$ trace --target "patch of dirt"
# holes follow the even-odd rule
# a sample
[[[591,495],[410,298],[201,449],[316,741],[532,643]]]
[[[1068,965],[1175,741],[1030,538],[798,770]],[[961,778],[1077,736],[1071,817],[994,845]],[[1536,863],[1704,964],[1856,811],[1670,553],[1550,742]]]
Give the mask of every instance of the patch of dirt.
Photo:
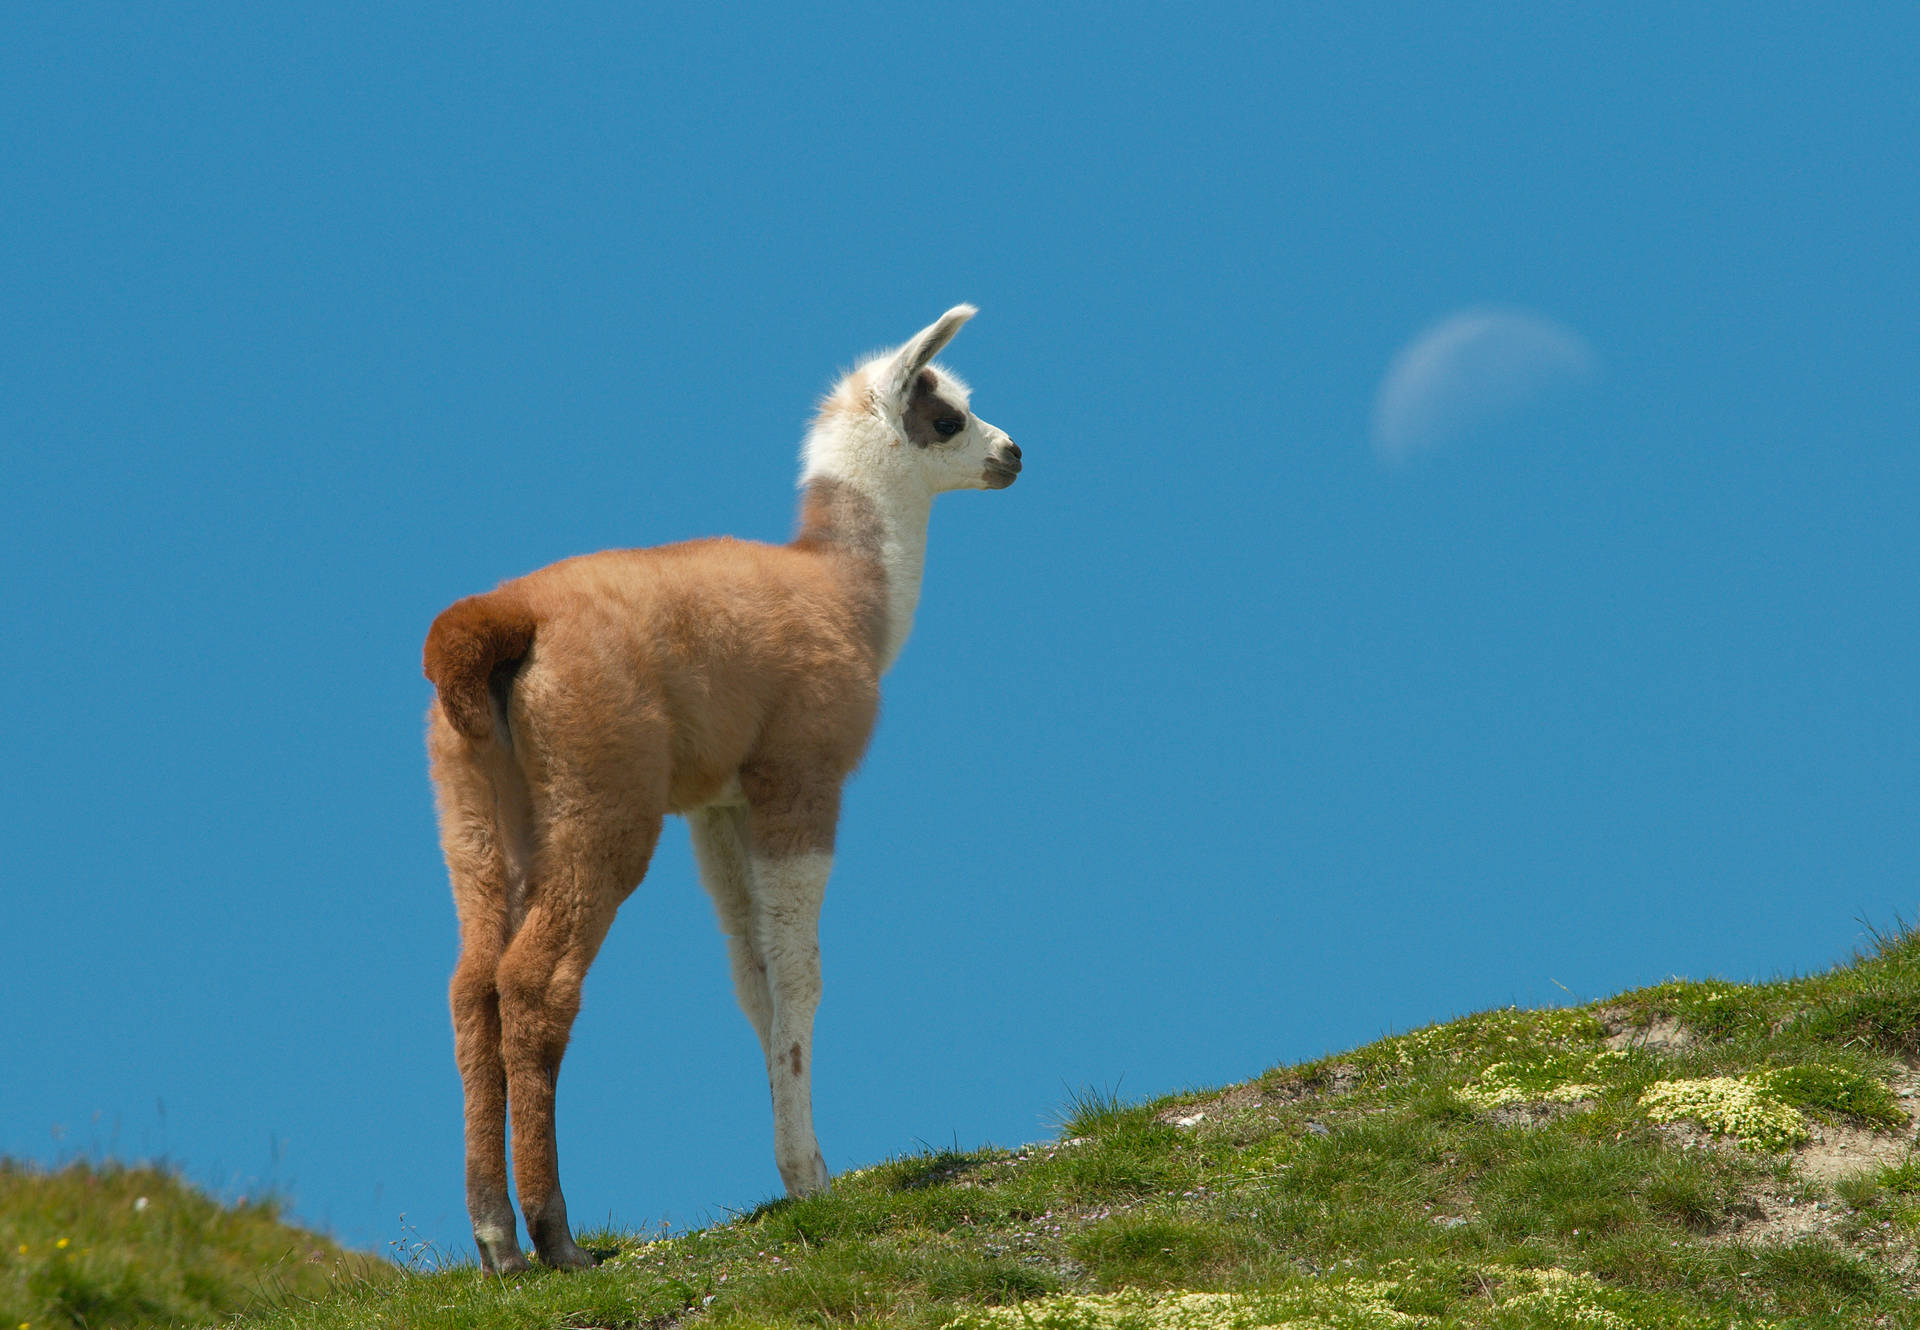
[[[1810,1123],[1811,1141],[1794,1151],[1794,1164],[1799,1171],[1814,1180],[1830,1183],[1844,1176],[1902,1162],[1917,1148],[1916,1135],[1911,1122],[1906,1128],[1879,1132],[1847,1124],[1831,1124]]]
[[[1789,1193],[1768,1190],[1745,1197],[1735,1208],[1728,1223],[1709,1238],[1710,1242],[1739,1242],[1748,1244],[1787,1245],[1809,1238],[1823,1238],[1837,1243],[1842,1240],[1849,1212],[1846,1207],[1830,1201],[1805,1199]]]
[[[1788,1157],[1796,1172],[1807,1179],[1829,1185],[1842,1177],[1900,1163],[1920,1147],[1920,1138],[1912,1121],[1902,1128],[1878,1131],[1848,1123],[1824,1123],[1808,1118],[1809,1142],[1794,1148]],[[1656,1125],[1659,1133],[1680,1149],[1740,1150],[1736,1139],[1716,1136],[1685,1120]],[[1902,1088],[1899,1080],[1894,1081],[1896,1093]]]
[[[1663,1054],[1682,1051],[1699,1042],[1696,1034],[1676,1018],[1665,1014],[1657,1014],[1644,1026],[1635,1024],[1627,1012],[1617,1008],[1608,1008],[1597,1013],[1606,1031],[1605,1044],[1608,1049],[1623,1051],[1640,1049]]]
[[[1218,1093],[1165,1109],[1156,1115],[1156,1121],[1182,1128],[1194,1128],[1205,1122],[1217,1123],[1235,1117],[1273,1110],[1306,1100],[1343,1095],[1360,1086],[1366,1077],[1359,1068],[1346,1064],[1333,1064],[1320,1075],[1312,1077],[1291,1076],[1275,1081],[1256,1080],[1231,1087]]]
[[[964,1187],[978,1185],[978,1175],[992,1171],[998,1160],[973,1158],[958,1156],[935,1156],[910,1168],[896,1185],[901,1191],[920,1190],[945,1184]]]
[[[1830,1124],[1809,1120],[1810,1141],[1794,1151],[1795,1168],[1811,1179],[1827,1183],[1848,1175],[1900,1163],[1920,1148],[1920,1129],[1912,1117],[1901,1127],[1877,1131],[1846,1123]],[[1920,1105],[1920,1067],[1909,1063],[1902,1073],[1890,1078],[1888,1084],[1902,1108],[1912,1114]]]
[[[1911,1237],[1888,1221],[1872,1225],[1836,1198],[1808,1196],[1803,1188],[1766,1189],[1742,1199],[1726,1225],[1704,1239],[1715,1244],[1737,1243],[1748,1246],[1783,1246],[1809,1240],[1826,1243],[1842,1251],[1871,1258],[1910,1293],[1916,1290],[1916,1277],[1920,1275],[1920,1253]]]
[[[1876,1131],[1850,1124],[1830,1124],[1809,1120],[1810,1140],[1787,1156],[1800,1182],[1787,1185],[1773,1183],[1750,1191],[1712,1240],[1762,1244],[1787,1244],[1811,1237],[1846,1245],[1871,1247],[1898,1277],[1910,1283],[1920,1268],[1912,1242],[1893,1232],[1859,1232],[1854,1212],[1827,1189],[1841,1178],[1901,1162],[1920,1149],[1920,1130],[1913,1121],[1897,1129]],[[1682,1149],[1738,1150],[1734,1140],[1715,1137],[1688,1122],[1661,1124],[1660,1133]],[[1909,1112],[1920,1107],[1920,1068],[1912,1066],[1890,1079],[1889,1085]]]
[[[1570,1102],[1548,1101],[1524,1101],[1503,1105],[1490,1110],[1485,1115],[1487,1120],[1499,1126],[1534,1128],[1571,1116],[1589,1111],[1595,1106],[1595,1099],[1583,1099]]]
[[[1217,1122],[1225,1118],[1259,1111],[1268,1107],[1271,1100],[1275,1106],[1285,1100],[1265,1092],[1259,1080],[1231,1087],[1217,1094],[1165,1109],[1156,1115],[1156,1121],[1177,1127],[1191,1128],[1207,1121]]]
[[[1361,1086],[1367,1077],[1360,1068],[1347,1063],[1333,1063],[1312,1076],[1295,1075],[1263,1085],[1259,1081],[1243,1087],[1264,1093],[1268,1099],[1282,1103],[1290,1103],[1305,1099],[1343,1095]]]

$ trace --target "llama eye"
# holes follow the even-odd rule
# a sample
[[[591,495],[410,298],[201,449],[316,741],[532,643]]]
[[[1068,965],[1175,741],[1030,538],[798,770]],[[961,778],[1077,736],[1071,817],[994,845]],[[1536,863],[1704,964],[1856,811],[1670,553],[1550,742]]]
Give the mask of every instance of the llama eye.
[[[937,433],[943,437],[950,437],[960,431],[963,426],[963,421],[957,418],[945,417],[934,421],[934,427]]]

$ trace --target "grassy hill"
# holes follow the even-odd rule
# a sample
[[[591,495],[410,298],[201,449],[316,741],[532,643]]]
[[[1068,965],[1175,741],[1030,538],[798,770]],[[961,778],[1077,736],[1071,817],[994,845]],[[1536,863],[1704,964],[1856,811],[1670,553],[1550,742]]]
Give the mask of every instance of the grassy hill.
[[[471,1268],[340,1278],[323,1294],[295,1290],[242,1318],[251,1327],[511,1327],[810,1325],[1182,1327],[1920,1326],[1920,1163],[1911,1116],[1920,1069],[1920,936],[1885,938],[1870,955],[1823,975],[1756,986],[1676,981],[1574,1010],[1484,1012],[1224,1089],[1129,1105],[1092,1093],[1071,1106],[1059,1141],[1019,1149],[913,1155],[840,1177],[824,1197],[769,1204],[732,1222],[664,1240],[604,1232],[583,1239],[606,1259],[595,1271],[494,1280]]]
[[[160,1168],[76,1163],[51,1173],[0,1159],[0,1326],[7,1330],[212,1323],[266,1300],[324,1295],[349,1273],[369,1289],[375,1279],[394,1277],[383,1263],[345,1253],[329,1240],[281,1222],[273,1199],[224,1205]]]

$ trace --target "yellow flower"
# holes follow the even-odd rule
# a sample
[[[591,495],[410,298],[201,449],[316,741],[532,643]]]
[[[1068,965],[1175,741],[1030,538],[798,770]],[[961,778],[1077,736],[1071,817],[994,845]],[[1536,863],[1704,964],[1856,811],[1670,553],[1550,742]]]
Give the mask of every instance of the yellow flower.
[[[55,1244],[57,1249],[65,1249],[69,1244],[69,1238],[63,1237],[57,1240]]]
[[[27,1255],[29,1251],[29,1246],[25,1243],[20,1243],[18,1249],[19,1255]]]
[[[1688,1118],[1715,1134],[1736,1136],[1745,1150],[1785,1152],[1810,1138],[1800,1111],[1771,1094],[1758,1077],[1721,1077],[1659,1081],[1642,1093],[1638,1103],[1652,1121],[1665,1123]]]

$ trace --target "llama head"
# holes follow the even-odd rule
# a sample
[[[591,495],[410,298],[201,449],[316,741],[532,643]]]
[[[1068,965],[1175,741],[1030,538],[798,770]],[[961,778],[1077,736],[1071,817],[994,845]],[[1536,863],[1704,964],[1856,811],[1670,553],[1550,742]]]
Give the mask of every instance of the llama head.
[[[956,305],[898,349],[870,358],[843,378],[823,402],[807,440],[803,479],[824,476],[932,494],[963,488],[1000,489],[1012,484],[1022,468],[1021,451],[1004,432],[970,412],[970,388],[956,375],[932,361],[976,310],[972,305]]]

